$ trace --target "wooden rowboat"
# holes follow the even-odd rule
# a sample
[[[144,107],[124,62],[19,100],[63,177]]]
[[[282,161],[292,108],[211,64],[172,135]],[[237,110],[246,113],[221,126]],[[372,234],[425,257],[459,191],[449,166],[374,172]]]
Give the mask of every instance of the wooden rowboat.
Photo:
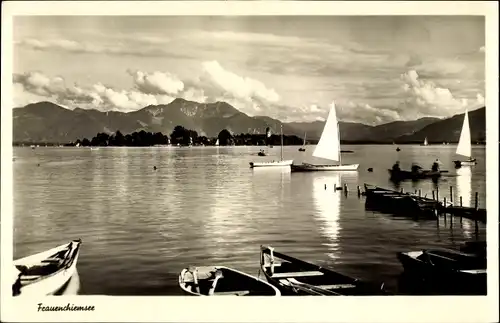
[[[307,295],[330,296],[390,295],[383,287],[384,283],[378,286],[370,283],[364,282],[341,274],[326,268],[321,267],[295,258],[275,251],[271,246],[261,246],[261,268],[267,280],[281,291],[283,295]]]
[[[245,273],[223,266],[205,266],[201,267],[191,267],[183,269],[179,276],[179,284],[181,288],[186,294],[198,296],[225,296],[229,295],[236,296],[280,296],[281,294],[279,290],[270,284],[266,282]]]
[[[422,279],[435,289],[442,289],[450,292],[481,294],[485,294],[487,282],[486,257],[479,255],[464,253],[459,251],[443,249],[437,249],[433,250],[425,250],[405,252],[397,252],[397,258],[401,263],[406,274],[412,277]]]
[[[23,258],[14,261],[14,267],[13,295],[32,296],[52,295],[65,286],[71,278],[76,270],[77,262],[80,250],[81,240],[78,239],[40,253]]]

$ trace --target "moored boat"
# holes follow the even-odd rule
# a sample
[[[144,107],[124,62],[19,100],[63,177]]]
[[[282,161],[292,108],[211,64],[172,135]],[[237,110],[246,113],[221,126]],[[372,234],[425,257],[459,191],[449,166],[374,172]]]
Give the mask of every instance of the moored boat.
[[[192,267],[192,266],[182,270],[179,276],[179,284],[182,290],[188,295],[201,296],[226,296],[230,295],[235,296],[280,296],[281,294],[277,288],[266,282],[243,272],[223,266],[208,266]]]
[[[486,293],[486,257],[473,254],[469,254],[454,250],[438,249],[426,250],[403,252],[397,252],[397,258],[401,263],[406,274],[412,277],[422,279],[422,281],[431,286],[436,290],[452,293],[463,293],[482,294]]]
[[[314,295],[325,296],[388,295],[391,294],[382,287],[385,284],[377,285],[349,277],[336,272],[275,251],[271,246],[261,246],[260,267],[267,280],[281,291],[283,295]]]
[[[283,135],[282,124],[281,127],[281,143],[280,160],[275,160],[264,162],[249,162],[250,168],[261,167],[289,167],[293,164],[293,160],[284,160],[283,157]],[[265,156],[264,152],[262,150],[259,152],[259,156]],[[265,131],[269,133],[269,129]],[[263,155],[260,154],[262,153]]]
[[[23,258],[14,261],[14,265],[15,275],[13,285],[13,295],[32,296],[52,295],[62,288],[71,278],[75,273],[82,240],[78,239],[40,253]]]

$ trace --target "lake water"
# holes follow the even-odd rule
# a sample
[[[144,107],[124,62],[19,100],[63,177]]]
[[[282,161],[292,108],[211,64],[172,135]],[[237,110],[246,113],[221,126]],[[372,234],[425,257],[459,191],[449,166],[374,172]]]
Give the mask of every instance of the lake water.
[[[357,173],[293,173],[279,169],[249,169],[249,161],[279,159],[280,147],[268,148],[269,157],[255,156],[261,147],[123,148],[102,148],[95,150],[84,148],[14,148],[14,259],[50,248],[76,238],[83,239],[81,255],[78,262],[79,294],[133,295],[182,295],[177,281],[179,272],[189,265],[226,265],[257,276],[259,269],[259,245],[268,244],[280,251],[361,279],[383,282],[394,291],[402,268],[396,257],[396,252],[435,247],[456,248],[465,241],[485,239],[485,224],[479,224],[479,235],[475,234],[474,223],[468,220],[448,222],[420,221],[365,210],[363,197],[357,198],[356,186],[368,183],[390,188],[387,169],[400,159],[402,168],[409,169],[413,160],[428,169],[437,157],[450,174],[439,181],[440,198],[449,197],[449,187],[454,186],[454,202],[462,195],[464,205],[473,205],[474,193],[479,192],[479,207],[485,208],[486,175],[485,146],[474,146],[473,153],[479,163],[471,168],[453,169],[456,146],[402,146],[399,153],[393,145],[379,146],[342,146],[355,152],[343,155],[343,163],[361,163]],[[314,146],[307,146],[307,152],[298,152],[298,147],[284,147],[286,159],[293,158],[296,162],[322,162],[311,157]],[[404,182],[401,187],[408,191],[419,189],[430,197],[436,185],[430,181]],[[333,190],[333,184],[348,184],[350,191],[347,197],[341,192]]]

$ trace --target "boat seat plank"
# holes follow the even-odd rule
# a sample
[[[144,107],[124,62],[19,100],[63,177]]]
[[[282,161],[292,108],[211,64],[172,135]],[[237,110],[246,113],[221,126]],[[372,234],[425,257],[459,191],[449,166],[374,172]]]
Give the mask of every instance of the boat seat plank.
[[[270,277],[274,278],[285,278],[302,277],[319,276],[323,275],[323,273],[319,271],[305,271],[303,272],[294,272],[280,273],[276,273]]]
[[[214,295],[217,296],[235,295],[240,296],[246,295],[250,293],[250,291],[246,290],[244,291],[237,291],[219,292],[215,292]]]
[[[356,286],[357,285],[349,284],[335,284],[331,285],[317,285],[316,287],[324,289],[338,289],[351,288],[355,288]]]

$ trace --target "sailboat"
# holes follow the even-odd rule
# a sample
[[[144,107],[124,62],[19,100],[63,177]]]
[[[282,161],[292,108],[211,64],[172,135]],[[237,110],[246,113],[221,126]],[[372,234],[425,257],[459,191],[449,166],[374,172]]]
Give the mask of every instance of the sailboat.
[[[215,143],[215,146],[219,146],[219,140],[218,137]]]
[[[306,137],[307,133],[305,133],[304,135],[303,146],[297,150],[299,150],[299,151],[303,152],[307,149],[305,149],[306,141]]]
[[[468,113],[466,109],[464,117],[464,120],[458,145],[457,144],[456,154],[470,158],[464,161],[456,160],[454,162],[456,167],[475,165],[477,163],[475,158],[471,157],[472,153],[471,152],[471,138],[469,122]]]
[[[360,164],[346,164],[342,165],[341,161],[340,134],[339,125],[337,120],[336,113],[335,103],[332,101],[330,112],[321,136],[319,141],[313,153],[313,157],[317,157],[334,161],[338,161],[338,165],[316,165],[307,163],[303,163],[300,165],[291,165],[291,171],[294,172],[323,171],[356,171]]]
[[[288,167],[292,165],[293,164],[293,160],[284,160],[283,157],[283,135],[282,124],[281,126],[281,153],[280,160],[276,161],[264,162],[251,162],[249,163],[251,168],[260,167],[274,167],[278,166],[283,167]]]
[[[428,144],[427,137],[425,137],[424,142],[420,145],[423,146],[427,146]]]

